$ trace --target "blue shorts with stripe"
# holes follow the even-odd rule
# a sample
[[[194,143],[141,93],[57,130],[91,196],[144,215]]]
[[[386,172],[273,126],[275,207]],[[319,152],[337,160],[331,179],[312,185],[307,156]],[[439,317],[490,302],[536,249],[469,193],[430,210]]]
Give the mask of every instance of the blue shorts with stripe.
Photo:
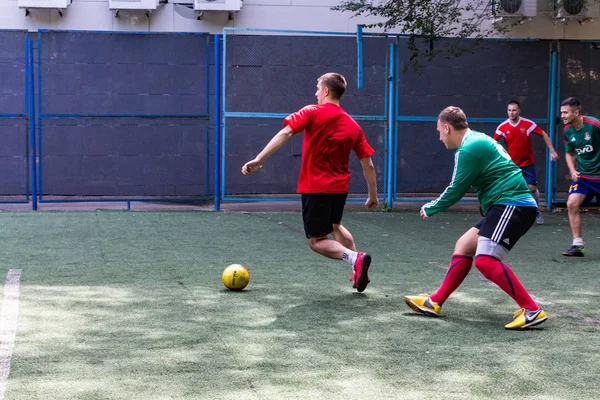
[[[489,239],[501,245],[509,251],[517,242],[531,227],[535,221],[537,212],[537,207],[533,206],[495,205],[488,209],[486,214],[474,227],[480,230],[479,235]]]
[[[527,184],[530,185],[537,186],[537,179],[535,167],[534,165],[529,165],[531,166],[520,167],[521,170],[524,178]]]
[[[569,195],[574,194],[581,194],[586,196],[582,205],[589,205],[596,197],[596,204],[600,204],[600,180],[590,179],[582,177],[577,181],[573,181],[569,189]]]

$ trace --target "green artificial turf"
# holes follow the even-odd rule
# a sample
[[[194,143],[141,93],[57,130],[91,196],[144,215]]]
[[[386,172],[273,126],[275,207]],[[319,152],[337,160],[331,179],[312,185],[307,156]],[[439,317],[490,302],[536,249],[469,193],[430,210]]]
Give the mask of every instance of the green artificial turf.
[[[486,281],[475,268],[457,292],[443,305],[443,318],[433,319],[414,314],[404,303],[402,297],[435,290],[443,277],[456,239],[480,218],[476,214],[448,212],[422,222],[416,213],[346,213],[344,223],[354,236],[359,250],[372,253],[371,283],[363,294],[355,292],[348,281],[350,265],[314,254],[306,245],[299,213],[137,212],[101,211],[79,212],[0,213],[2,253],[0,272],[4,277],[9,269],[22,269],[18,326],[5,399],[515,399],[598,399],[600,379],[600,216],[584,214],[585,259],[566,258],[560,255],[572,242],[566,214],[545,214],[546,224],[533,227],[505,260],[550,316],[539,329],[521,332],[507,331],[502,326],[511,320],[516,304],[500,289]],[[235,262],[246,265],[252,275],[244,292],[227,291],[219,278],[224,267]]]

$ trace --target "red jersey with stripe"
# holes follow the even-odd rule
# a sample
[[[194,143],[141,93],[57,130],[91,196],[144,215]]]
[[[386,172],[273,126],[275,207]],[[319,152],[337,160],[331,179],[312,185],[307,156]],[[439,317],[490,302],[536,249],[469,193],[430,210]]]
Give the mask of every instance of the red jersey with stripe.
[[[355,120],[350,116],[338,105],[331,103],[326,103],[319,105],[309,105],[285,118],[283,126],[289,126],[295,134],[304,131],[302,150],[302,162],[297,191],[302,194],[313,193],[347,193],[350,178],[349,163],[350,154],[353,150],[359,159],[369,157],[374,154],[374,150],[369,145],[362,130]]]
[[[514,124],[508,119],[498,126],[494,135],[494,139],[499,141],[503,138],[505,142],[507,151],[513,161],[517,166],[522,167],[533,165],[535,161],[530,136],[532,134],[542,135],[543,131],[536,123],[526,118],[520,117],[518,122]]]

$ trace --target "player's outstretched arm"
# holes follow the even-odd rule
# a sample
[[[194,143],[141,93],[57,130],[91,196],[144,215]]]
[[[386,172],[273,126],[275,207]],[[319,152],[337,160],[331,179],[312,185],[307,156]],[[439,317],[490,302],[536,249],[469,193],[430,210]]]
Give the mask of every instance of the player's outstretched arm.
[[[552,143],[549,137],[545,131],[544,132],[543,130],[541,135],[544,141],[550,152],[550,156],[552,161],[554,162],[558,161],[559,157],[559,156],[552,144]]]
[[[249,175],[262,167],[264,160],[277,150],[281,148],[284,144],[288,142],[293,135],[292,127],[286,126],[276,134],[259,154],[252,160],[246,163],[242,168],[241,172],[245,175]]]
[[[376,174],[374,166],[371,157],[366,157],[360,160],[363,171],[364,176],[368,186],[368,198],[365,205],[368,209],[373,209],[377,208],[379,203],[378,199]]]
[[[455,154],[455,161],[454,170],[451,183],[438,198],[424,205],[421,209],[420,215],[424,220],[439,212],[446,210],[460,200],[471,186],[481,169],[478,159],[469,152],[458,150]]]

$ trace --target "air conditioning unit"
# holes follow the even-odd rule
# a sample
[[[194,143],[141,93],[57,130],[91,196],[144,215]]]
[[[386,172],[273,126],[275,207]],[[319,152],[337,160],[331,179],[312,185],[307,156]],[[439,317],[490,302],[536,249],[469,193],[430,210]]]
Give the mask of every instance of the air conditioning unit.
[[[160,0],[109,0],[109,9],[114,10],[153,10],[157,9]]]
[[[556,18],[572,18],[583,19],[595,17],[600,17],[600,0],[558,0],[555,5]]]
[[[242,7],[242,0],[194,0],[194,10],[199,11],[240,11]]]
[[[44,8],[61,9],[65,9],[71,4],[71,0],[18,0],[17,3],[20,8],[32,9],[33,8]]]
[[[548,12],[552,11],[552,0],[496,0],[492,2],[493,8],[494,17],[509,17],[528,18],[535,17],[542,14],[544,12]]]

